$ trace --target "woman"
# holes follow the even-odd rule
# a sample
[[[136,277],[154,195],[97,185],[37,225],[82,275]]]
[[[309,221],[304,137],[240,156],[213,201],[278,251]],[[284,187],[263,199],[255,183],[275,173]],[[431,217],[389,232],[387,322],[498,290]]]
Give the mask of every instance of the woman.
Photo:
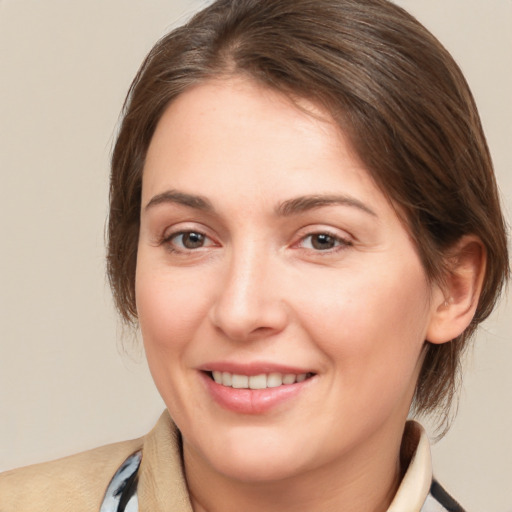
[[[168,410],[146,438],[95,450],[65,460],[7,473],[0,481],[4,510],[63,510],[72,501],[74,510],[327,510],[461,510],[432,478],[427,440],[418,423],[405,423],[411,406],[416,413],[448,412],[453,397],[460,356],[476,326],[490,313],[507,273],[506,237],[491,163],[472,97],[457,66],[436,40],[404,11],[385,1],[221,0],[155,45],[132,84],[113,156],[109,226],[109,275],[119,310],[126,320],[140,325],[150,369]]]

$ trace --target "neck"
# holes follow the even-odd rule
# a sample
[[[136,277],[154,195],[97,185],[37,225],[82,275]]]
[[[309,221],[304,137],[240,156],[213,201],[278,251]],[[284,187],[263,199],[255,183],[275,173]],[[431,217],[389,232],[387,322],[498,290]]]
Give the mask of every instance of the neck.
[[[334,460],[328,464],[275,481],[263,481],[253,482],[241,481],[216,471],[199,453],[185,443],[184,448],[185,470],[194,512],[233,512],[241,510],[245,512],[288,512],[309,512],[313,510],[325,512],[386,512],[399,486],[401,475],[399,459],[401,435],[395,439],[370,439],[365,445],[365,449],[346,454],[341,460]]]

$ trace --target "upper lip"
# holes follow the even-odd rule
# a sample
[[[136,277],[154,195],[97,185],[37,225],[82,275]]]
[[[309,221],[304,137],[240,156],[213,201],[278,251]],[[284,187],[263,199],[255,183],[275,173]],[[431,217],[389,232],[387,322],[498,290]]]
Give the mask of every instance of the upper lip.
[[[213,362],[202,365],[197,369],[207,372],[217,371],[226,372],[235,374],[251,376],[274,373],[289,374],[294,374],[298,375],[308,373],[315,373],[309,368],[304,368],[269,362],[258,362],[242,363],[226,361],[221,361],[217,362]]]

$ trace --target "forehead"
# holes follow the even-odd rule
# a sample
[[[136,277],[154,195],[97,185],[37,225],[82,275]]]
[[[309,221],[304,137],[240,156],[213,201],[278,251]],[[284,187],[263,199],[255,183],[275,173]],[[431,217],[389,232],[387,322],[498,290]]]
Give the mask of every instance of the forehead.
[[[168,186],[187,186],[186,182],[199,179],[206,190],[210,182],[216,189],[224,177],[230,185],[236,182],[242,187],[250,179],[255,194],[261,188],[277,190],[295,185],[319,189],[333,187],[341,176],[374,188],[373,181],[353,150],[349,142],[327,112],[308,100],[293,100],[283,94],[259,85],[248,79],[237,78],[205,82],[188,90],[171,103],[164,113],[156,129],[147,154],[143,178],[143,194],[157,193],[156,188]]]
[[[181,155],[188,148],[188,144],[195,143],[200,139],[204,148],[214,143],[226,150],[236,142],[244,146],[245,151],[250,150],[249,135],[254,144],[266,144],[269,149],[263,156],[267,156],[283,142],[290,146],[294,138],[309,137],[314,132],[321,131],[325,134],[321,144],[329,142],[335,145],[339,144],[339,134],[329,113],[321,109],[309,100],[292,98],[282,93],[256,83],[251,78],[235,77],[231,78],[210,80],[192,87],[177,97],[166,109],[157,127],[151,143],[150,151],[154,152],[157,145],[165,138],[167,145],[171,139],[181,143]],[[311,137],[311,143],[317,141],[319,137]]]

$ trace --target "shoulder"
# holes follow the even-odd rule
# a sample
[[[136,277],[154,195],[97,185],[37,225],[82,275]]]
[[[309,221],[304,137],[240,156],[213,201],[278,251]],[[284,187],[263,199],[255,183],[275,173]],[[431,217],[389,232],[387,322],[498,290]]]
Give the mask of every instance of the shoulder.
[[[138,439],[109,445],[53,461],[13,470],[0,474],[0,512],[57,512],[71,510],[77,512],[99,510],[107,486],[113,475],[128,456],[142,448],[143,440]]]

